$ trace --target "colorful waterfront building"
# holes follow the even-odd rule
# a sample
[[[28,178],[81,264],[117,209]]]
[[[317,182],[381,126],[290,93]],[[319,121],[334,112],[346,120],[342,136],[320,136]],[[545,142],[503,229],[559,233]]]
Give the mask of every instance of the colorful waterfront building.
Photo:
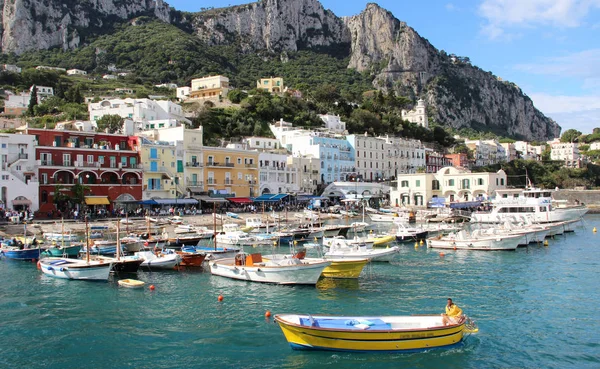
[[[176,145],[170,142],[154,141],[148,139],[144,137],[140,137],[140,155],[143,171],[143,189],[142,200],[155,199],[174,199],[184,194],[178,190],[178,184],[183,179],[178,176],[177,169]]]
[[[34,135],[37,143],[35,154],[39,183],[40,212],[45,213],[58,210],[67,210],[66,208],[58,209],[55,200],[58,191],[67,197],[75,196],[72,190],[75,184],[83,185],[83,203],[88,206],[101,207],[109,211],[120,204],[142,199],[142,184],[143,172],[140,164],[139,137],[116,134],[100,133],[93,131],[56,130],[26,128],[25,134]]]
[[[259,174],[258,170],[259,156],[258,151],[251,151],[240,149],[203,146],[204,177],[205,181],[204,189],[211,195],[217,194],[226,197],[255,197],[259,195]]]

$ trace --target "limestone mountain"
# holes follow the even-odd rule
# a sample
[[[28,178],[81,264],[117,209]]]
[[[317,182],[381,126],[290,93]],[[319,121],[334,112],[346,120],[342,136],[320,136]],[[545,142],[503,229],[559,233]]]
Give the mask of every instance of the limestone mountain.
[[[492,74],[470,64],[467,58],[462,58],[439,51],[413,29],[376,4],[368,4],[363,12],[355,16],[340,18],[324,8],[317,0],[264,0],[240,6],[207,10],[196,13],[183,13],[173,10],[161,0],[85,0],[0,0],[2,11],[2,51],[20,54],[26,51],[59,47],[65,50],[78,48],[93,41],[92,36],[113,30],[107,26],[118,20],[131,19],[140,15],[148,15],[174,25],[196,38],[207,50],[213,47],[235,47],[238,52],[249,55],[265,52],[281,54],[281,63],[285,63],[285,53],[302,50],[341,54],[348,59],[347,68],[370,74],[374,88],[392,90],[406,96],[425,98],[429,105],[429,116],[438,123],[456,128],[468,127],[482,131],[489,131],[520,138],[542,140],[560,135],[560,127],[534,107],[533,102],[516,85],[501,80]]]

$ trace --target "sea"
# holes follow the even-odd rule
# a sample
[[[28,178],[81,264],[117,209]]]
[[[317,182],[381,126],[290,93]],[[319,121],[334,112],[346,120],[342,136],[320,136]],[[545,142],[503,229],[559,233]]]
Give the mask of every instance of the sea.
[[[107,282],[60,280],[45,276],[30,262],[0,261],[0,368],[374,368],[600,368],[600,231],[600,215],[587,215],[573,232],[547,240],[549,245],[536,244],[513,251],[437,251],[415,243],[400,244],[401,250],[393,262],[368,264],[358,280],[321,279],[316,286],[280,286],[237,281],[211,275],[207,270],[140,272],[132,276],[114,276]],[[448,296],[478,324],[479,332],[468,336],[460,346],[409,353],[359,353],[291,350],[278,325],[266,313],[301,313],[343,315],[393,315],[442,313]],[[133,277],[147,282],[143,290],[120,289],[117,280],[124,277]]]

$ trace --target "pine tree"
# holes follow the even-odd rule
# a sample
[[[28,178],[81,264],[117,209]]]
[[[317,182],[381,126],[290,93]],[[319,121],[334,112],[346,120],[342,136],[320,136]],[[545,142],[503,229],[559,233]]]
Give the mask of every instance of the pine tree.
[[[34,109],[37,104],[38,106],[37,90],[37,86],[33,85],[31,89],[29,105],[28,104],[27,114],[31,116],[35,115],[34,114]]]

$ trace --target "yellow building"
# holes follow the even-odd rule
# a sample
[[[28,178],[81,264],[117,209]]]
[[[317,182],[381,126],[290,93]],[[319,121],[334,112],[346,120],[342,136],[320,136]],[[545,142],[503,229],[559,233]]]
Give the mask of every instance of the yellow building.
[[[279,77],[273,77],[269,78],[264,78],[257,81],[257,89],[261,89],[267,91],[271,93],[282,93],[284,90],[284,83],[283,78]]]
[[[234,194],[235,197],[254,197],[259,195],[258,172],[258,152],[230,148],[214,147],[208,147],[204,146],[203,151],[204,173],[205,184],[204,189],[210,192],[222,194]]]
[[[143,168],[143,185],[142,200],[155,199],[174,199],[181,194],[178,188],[178,184],[181,179],[177,176],[177,168],[176,147],[173,145],[151,141],[147,139],[141,139],[142,143],[140,149],[140,157]]]
[[[226,97],[229,91],[229,81],[228,77],[219,75],[217,76],[213,76],[194,79],[191,82],[191,88],[189,96],[190,98],[201,99],[209,99],[213,98]]]

